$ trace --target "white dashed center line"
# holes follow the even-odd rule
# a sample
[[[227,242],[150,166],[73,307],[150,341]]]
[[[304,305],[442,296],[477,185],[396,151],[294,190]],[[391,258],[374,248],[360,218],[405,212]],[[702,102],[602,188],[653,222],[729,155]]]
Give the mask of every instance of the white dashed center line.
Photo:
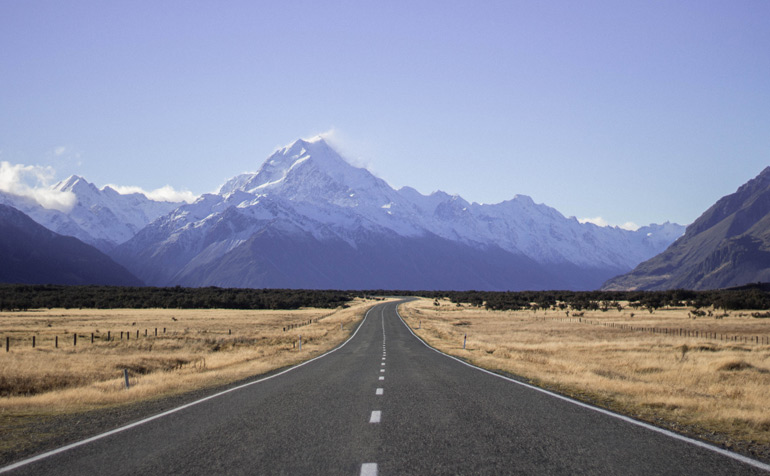
[[[377,463],[363,463],[361,469],[360,476],[377,476],[378,474],[378,468]]]
[[[363,463],[361,467],[360,476],[378,476],[378,467],[377,463]],[[386,353],[386,345],[384,323],[384,312],[383,310],[382,319],[383,341],[382,347],[383,353],[381,367],[385,367]],[[381,419],[381,411],[377,410],[378,411],[372,411],[369,422],[372,423],[380,423]],[[378,395],[383,395],[384,389],[382,388],[377,388],[375,394]],[[383,381],[385,376],[379,376],[379,381]],[[379,373],[384,373],[386,369],[382,368]]]

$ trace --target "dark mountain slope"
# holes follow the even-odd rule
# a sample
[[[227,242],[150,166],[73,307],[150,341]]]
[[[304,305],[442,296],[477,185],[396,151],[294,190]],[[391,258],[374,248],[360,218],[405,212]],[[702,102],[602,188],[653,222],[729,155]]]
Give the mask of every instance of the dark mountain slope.
[[[142,285],[141,281],[97,249],[75,238],[59,235],[38,224],[25,214],[7,205],[0,205],[0,282],[36,284],[66,284],[71,285],[94,284],[135,286]]]
[[[747,283],[770,280],[770,166],[744,185],[733,194],[723,197],[687,228],[685,234],[671,245],[666,251],[639,265],[630,273],[613,278],[604,284],[603,289],[612,290],[655,289],[712,289],[739,286]]]
[[[355,246],[340,239],[318,240],[311,235],[300,232],[289,232],[278,227],[270,227],[252,235],[249,239],[217,260],[186,271],[174,278],[173,283],[190,286],[208,285],[226,287],[245,287],[339,289],[395,289],[420,290],[457,289],[518,290],[554,287],[566,289],[582,288],[588,280],[596,286],[602,281],[584,270],[572,269],[570,273],[563,273],[564,269],[550,269],[522,255],[516,255],[496,247],[475,248],[432,235],[416,237],[404,237],[389,233],[377,234],[362,229]],[[564,278],[564,275],[576,278],[574,282]],[[605,277],[610,271],[602,270]]]

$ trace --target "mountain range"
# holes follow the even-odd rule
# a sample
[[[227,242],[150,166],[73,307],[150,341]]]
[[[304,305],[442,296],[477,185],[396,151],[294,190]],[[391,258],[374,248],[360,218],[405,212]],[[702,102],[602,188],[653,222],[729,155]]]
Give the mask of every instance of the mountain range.
[[[110,255],[150,285],[341,288],[350,289],[488,289],[497,290],[559,288],[590,289],[665,249],[684,229],[674,224],[653,225],[634,231],[583,224],[523,195],[495,205],[471,204],[459,196],[438,192],[426,196],[407,186],[397,191],[365,169],[350,165],[322,139],[298,141],[273,153],[256,172],[238,175],[225,183],[217,193],[203,195],[193,204],[185,204],[148,225],[128,241],[113,249]]]
[[[770,281],[770,167],[766,167],[759,175],[742,186],[733,194],[723,197],[686,228],[686,233],[662,253],[638,265],[632,272],[613,278],[603,285],[603,289],[612,290],[709,289],[734,287],[752,283]]]
[[[98,188],[81,177],[74,175],[54,185],[49,191],[55,194],[71,194],[74,199],[73,205],[66,211],[43,207],[33,198],[0,191],[0,203],[18,209],[46,228],[61,234],[74,237],[103,251],[107,252],[134,236],[137,232],[159,217],[166,214],[180,206],[182,202],[167,202],[151,200],[141,193],[121,194],[109,186]]]
[[[498,204],[469,203],[461,197],[438,191],[425,196],[409,186],[396,190],[364,168],[352,166],[321,138],[297,141],[276,151],[253,173],[240,174],[227,181],[216,193],[204,194],[191,204],[152,201],[142,194],[123,195],[108,186],[100,189],[77,175],[55,185],[51,192],[74,195],[74,206],[64,211],[44,208],[32,199],[0,192],[0,202],[21,210],[39,223],[60,234],[73,236],[100,249],[148,285],[220,286],[237,287],[371,289],[472,289],[497,290],[548,289],[595,289],[609,279],[662,252],[685,231],[677,224],[650,225],[634,231],[579,222],[522,194]]]

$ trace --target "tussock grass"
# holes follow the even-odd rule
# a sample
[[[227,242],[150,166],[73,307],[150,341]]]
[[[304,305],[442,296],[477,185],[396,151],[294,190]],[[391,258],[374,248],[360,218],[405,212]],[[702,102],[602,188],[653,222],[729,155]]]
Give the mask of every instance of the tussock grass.
[[[0,350],[0,416],[59,414],[139,401],[224,384],[298,363],[331,349],[346,339],[373,301],[356,300],[349,308],[284,311],[212,310],[67,310],[59,309],[0,313],[0,334],[3,346]],[[130,389],[126,390],[122,369],[128,369]],[[10,352],[5,351],[5,336],[11,337]],[[302,351],[298,349],[298,336],[302,336]],[[72,344],[77,333],[77,346]],[[36,342],[32,349],[32,335]],[[54,344],[58,335],[58,349]]]
[[[770,345],[751,342],[675,336],[623,329],[618,325],[680,329],[733,336],[748,341],[757,336],[766,338],[770,333],[770,322],[737,313],[717,319],[705,317],[692,318],[686,309],[660,309],[652,313],[629,310],[585,311],[580,320],[566,320],[564,311],[492,311],[466,306],[459,307],[445,300],[436,307],[432,300],[422,299],[401,305],[401,314],[412,329],[432,346],[485,368],[507,372],[530,379],[535,383],[636,417],[676,429],[689,428],[696,436],[721,442],[737,441],[761,447],[766,456],[770,442]],[[467,338],[466,350],[461,349],[465,333]],[[613,323],[618,327],[604,326]]]

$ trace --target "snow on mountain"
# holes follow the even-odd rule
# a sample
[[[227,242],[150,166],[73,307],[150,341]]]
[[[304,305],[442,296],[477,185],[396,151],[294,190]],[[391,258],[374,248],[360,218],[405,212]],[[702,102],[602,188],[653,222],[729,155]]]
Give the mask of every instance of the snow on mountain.
[[[185,204],[154,222],[116,250],[113,255],[148,283],[208,285],[204,271],[223,275],[217,282],[238,283],[238,276],[228,276],[218,261],[252,259],[271,270],[260,274],[239,263],[236,267],[256,281],[242,281],[243,286],[287,282],[284,276],[271,282],[266,276],[284,273],[283,268],[260,254],[257,244],[273,250],[273,244],[265,242],[267,236],[280,236],[288,244],[335,250],[341,260],[350,260],[354,253],[384,239],[423,249],[428,242],[445,250],[504,253],[529,270],[535,262],[550,269],[571,270],[578,274],[588,270],[596,280],[623,272],[662,251],[685,230],[676,224],[652,225],[633,231],[580,223],[543,204],[536,204],[530,197],[518,195],[511,200],[491,205],[477,204],[439,191],[426,196],[409,187],[395,190],[365,169],[351,166],[321,138],[300,140],[273,153],[255,173],[240,174],[226,182],[216,194],[204,195],[192,204]],[[341,285],[330,279],[329,270],[318,270],[318,280],[333,288]],[[537,286],[546,286],[548,272],[543,273]],[[297,266],[295,261],[286,261],[286,266]],[[308,250],[294,250],[304,255]],[[574,279],[569,286],[579,286]]]
[[[104,251],[108,251],[131,238],[140,230],[152,221],[178,207],[181,203],[154,201],[139,193],[121,194],[110,187],[98,188],[81,177],[74,175],[52,186],[50,190],[60,193],[72,193],[76,198],[75,205],[67,212],[45,208],[30,198],[0,192],[0,203],[11,205],[28,215],[40,224],[51,230],[64,235],[73,236]]]
[[[0,204],[0,264],[0,283],[25,283],[82,285],[89,284],[96,284],[122,286],[140,286],[141,282],[99,250],[72,237],[58,234],[44,227],[13,207]]]

